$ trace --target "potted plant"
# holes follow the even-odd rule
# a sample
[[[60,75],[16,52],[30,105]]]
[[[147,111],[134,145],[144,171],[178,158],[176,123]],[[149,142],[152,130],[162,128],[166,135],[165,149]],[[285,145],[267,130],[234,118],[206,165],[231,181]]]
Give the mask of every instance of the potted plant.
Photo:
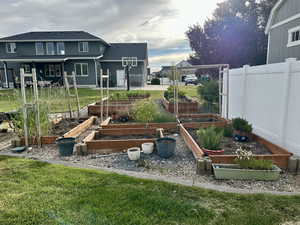
[[[232,120],[232,124],[234,131],[234,139],[237,141],[245,142],[246,141],[250,141],[252,138],[252,126],[247,120],[240,118],[236,118]]]
[[[216,129],[216,127],[212,127],[214,126],[203,129],[199,129],[197,132],[197,135],[200,142],[203,150],[206,155],[219,155],[224,153],[224,151],[221,147],[221,142],[223,138],[223,130]]]
[[[247,151],[242,149],[238,149],[236,153],[237,153],[237,157],[235,160],[235,164],[213,164],[214,175],[216,179],[225,179],[248,180],[254,180],[271,181],[278,180],[280,175],[281,169],[275,165],[270,160],[256,159],[253,155],[251,151]]]

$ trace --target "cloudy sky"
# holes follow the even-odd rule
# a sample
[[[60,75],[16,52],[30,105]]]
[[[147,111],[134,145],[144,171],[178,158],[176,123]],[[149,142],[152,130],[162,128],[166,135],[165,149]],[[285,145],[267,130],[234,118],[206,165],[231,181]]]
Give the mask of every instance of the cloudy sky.
[[[103,38],[109,42],[148,42],[150,65],[152,70],[158,70],[161,65],[168,65],[187,58],[190,52],[189,46],[184,33],[190,25],[197,23],[202,24],[206,18],[210,17],[217,3],[224,0],[1,0],[0,15],[1,26],[0,27],[0,37],[29,31],[50,30],[83,30],[91,33]]]

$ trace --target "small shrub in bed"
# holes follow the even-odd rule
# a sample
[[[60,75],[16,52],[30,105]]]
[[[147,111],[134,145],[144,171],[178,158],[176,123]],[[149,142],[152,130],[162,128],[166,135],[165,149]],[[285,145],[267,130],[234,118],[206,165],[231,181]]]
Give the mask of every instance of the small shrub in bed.
[[[211,81],[205,82],[204,81],[203,86],[199,86],[197,90],[199,96],[203,99],[208,103],[212,104],[220,102],[219,101],[219,87],[218,82],[214,80],[209,80]]]
[[[151,81],[151,85],[160,85],[160,79],[158,78],[153,78]]]
[[[223,133],[224,137],[233,137],[233,128],[232,124],[230,124],[226,125],[223,129]]]
[[[148,123],[153,121],[157,113],[157,107],[155,103],[151,101],[143,100],[142,101],[138,101],[133,108],[131,113],[133,117],[136,121],[141,122]]]
[[[174,115],[162,112],[158,112],[155,116],[153,121],[151,122],[158,123],[163,123],[172,122],[176,122],[176,119]]]
[[[243,132],[247,133],[251,133],[252,131],[252,126],[247,120],[240,118],[236,118],[232,120],[232,125],[234,129],[234,130]]]
[[[167,90],[164,92],[164,96],[167,100],[171,101],[173,99],[174,102],[174,91],[175,87],[173,86],[169,86]],[[183,99],[186,98],[186,93],[183,91],[179,90],[178,93],[178,97],[179,99]]]
[[[251,151],[248,151],[240,148],[236,151],[237,157],[235,160],[235,163],[239,165],[240,167],[244,169],[263,170],[271,170],[273,167],[273,162],[269,160],[255,159]]]
[[[212,126],[213,127],[203,128],[202,128],[197,131],[197,135],[202,147],[205,149],[210,150],[221,150],[221,143],[223,136],[223,131],[221,130],[219,130]]]

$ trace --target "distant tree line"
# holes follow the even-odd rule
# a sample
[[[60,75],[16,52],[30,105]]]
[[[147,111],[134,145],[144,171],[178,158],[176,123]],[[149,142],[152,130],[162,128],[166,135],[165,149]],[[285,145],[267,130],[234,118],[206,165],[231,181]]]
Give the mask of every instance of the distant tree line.
[[[206,20],[203,26],[196,24],[190,27],[186,33],[189,40],[190,46],[193,52],[189,60],[191,64],[218,64],[223,63],[230,64],[230,68],[235,68],[240,67],[246,64],[251,65],[260,65],[266,63],[267,48],[268,42],[267,37],[264,32],[270,12],[277,0],[229,0],[219,3],[213,14],[212,18]]]

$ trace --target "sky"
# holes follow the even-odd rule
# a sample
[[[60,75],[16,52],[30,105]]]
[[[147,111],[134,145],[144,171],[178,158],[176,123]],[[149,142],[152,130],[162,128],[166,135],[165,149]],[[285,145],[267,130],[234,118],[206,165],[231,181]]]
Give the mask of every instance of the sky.
[[[151,71],[158,71],[162,65],[171,65],[187,58],[191,52],[185,33],[189,26],[197,23],[202,24],[205,20],[211,16],[218,3],[225,0],[0,0],[1,5],[0,10],[0,37],[31,31],[60,30],[83,30],[89,32],[102,38],[108,42],[148,42],[149,60]]]

